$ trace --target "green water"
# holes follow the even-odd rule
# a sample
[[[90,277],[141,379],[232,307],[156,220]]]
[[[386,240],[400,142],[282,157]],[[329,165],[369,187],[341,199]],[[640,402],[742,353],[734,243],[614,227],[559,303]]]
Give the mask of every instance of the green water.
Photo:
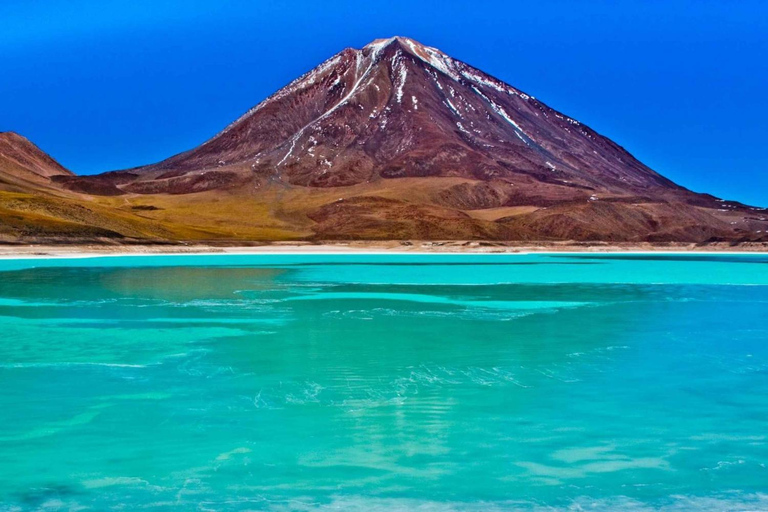
[[[519,255],[297,256],[196,256],[0,261],[0,510],[315,510],[656,510],[768,510],[768,256]]]

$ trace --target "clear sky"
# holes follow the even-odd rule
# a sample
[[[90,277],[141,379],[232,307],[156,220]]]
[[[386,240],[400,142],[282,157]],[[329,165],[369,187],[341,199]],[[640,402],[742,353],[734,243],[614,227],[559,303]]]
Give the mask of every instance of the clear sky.
[[[87,174],[151,163],[200,144],[268,95],[345,47],[360,47],[376,38],[404,35],[435,47],[506,81],[615,140],[655,170],[689,188],[768,207],[768,2],[761,0],[533,1],[477,1],[361,0],[280,2],[251,0],[1,0],[0,11],[0,131],[12,130],[25,135],[73,171]]]

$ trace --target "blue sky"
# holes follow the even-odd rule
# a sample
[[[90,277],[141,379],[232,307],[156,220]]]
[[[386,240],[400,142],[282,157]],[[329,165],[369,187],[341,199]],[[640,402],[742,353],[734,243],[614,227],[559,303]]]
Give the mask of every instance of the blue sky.
[[[23,134],[75,172],[87,174],[151,163],[200,144],[260,100],[346,46],[361,47],[374,38],[404,35],[440,49],[510,83],[615,140],[655,170],[691,189],[768,207],[768,1],[564,1],[528,2],[383,1],[269,2],[238,0],[34,0],[1,0],[0,13],[0,131],[12,130]]]

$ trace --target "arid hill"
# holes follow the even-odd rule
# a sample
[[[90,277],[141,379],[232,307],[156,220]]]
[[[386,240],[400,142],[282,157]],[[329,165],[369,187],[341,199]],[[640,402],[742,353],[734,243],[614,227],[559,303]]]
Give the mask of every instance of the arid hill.
[[[62,220],[108,231],[110,237],[127,240],[255,240],[444,239],[694,242],[768,240],[768,211],[686,190],[648,168],[619,145],[529,95],[435,49],[402,37],[374,41],[360,50],[347,48],[258,104],[211,139],[197,147],[153,165],[94,176],[74,176],[38,150],[13,159],[20,167],[0,167],[0,188],[74,202],[106,220],[73,219],[63,214]],[[7,237],[28,238],[32,235],[6,228]],[[25,185],[16,185],[27,172],[38,176]],[[73,234],[45,232],[64,241]],[[15,153],[0,145],[1,158]],[[17,146],[36,148],[20,137]]]
[[[73,174],[21,135],[11,132],[0,133],[0,188],[9,190],[16,188],[23,190],[30,188],[50,188],[51,182],[50,178],[54,176],[73,176]]]

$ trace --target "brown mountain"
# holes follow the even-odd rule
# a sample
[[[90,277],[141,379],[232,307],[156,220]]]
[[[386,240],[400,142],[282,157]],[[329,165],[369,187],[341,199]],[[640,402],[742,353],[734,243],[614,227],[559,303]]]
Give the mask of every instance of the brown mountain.
[[[153,226],[153,235],[163,239],[404,239],[552,239],[632,241],[667,241],[748,240],[764,238],[768,225],[764,211],[685,190],[647,167],[617,144],[527,94],[445,54],[406,38],[397,37],[372,42],[360,50],[346,49],[272,95],[201,146],[150,166],[84,178],[61,172],[51,178],[57,187],[108,208],[117,208]]]
[[[62,189],[60,180],[75,179],[73,174],[27,139],[13,132],[0,133],[0,242],[53,242],[92,241],[144,239],[154,239],[168,237],[171,233],[110,205],[102,203],[95,198]]]
[[[273,95],[200,147],[140,170],[155,178],[169,171],[180,173],[248,163],[255,172],[275,176],[293,185],[318,186],[346,186],[381,178],[449,176],[480,180],[534,180],[570,188],[587,187],[618,192],[651,190],[661,188],[680,189],[642,164],[616,144],[522,92],[470,66],[412,40],[398,37],[371,43],[361,50],[346,49]]]
[[[52,188],[51,177],[56,176],[72,176],[73,174],[27,139],[20,135],[13,132],[1,132],[0,137],[0,187],[3,189]]]

